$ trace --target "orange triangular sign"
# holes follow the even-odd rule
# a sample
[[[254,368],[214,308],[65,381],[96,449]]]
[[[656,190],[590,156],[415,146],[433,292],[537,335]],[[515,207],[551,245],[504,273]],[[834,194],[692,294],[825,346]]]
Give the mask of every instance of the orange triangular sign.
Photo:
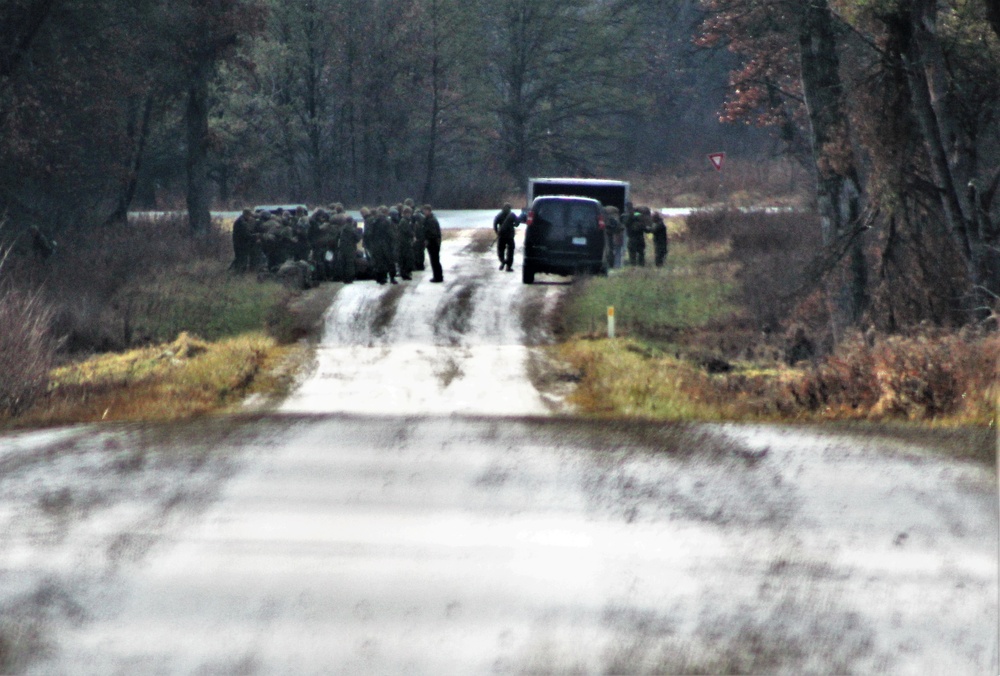
[[[708,157],[717,171],[721,171],[725,157],[725,152],[718,152],[707,155]]]

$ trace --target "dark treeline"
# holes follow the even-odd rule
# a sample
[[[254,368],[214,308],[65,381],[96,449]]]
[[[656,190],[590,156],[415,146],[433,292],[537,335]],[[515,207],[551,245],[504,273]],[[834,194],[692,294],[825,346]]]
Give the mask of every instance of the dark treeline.
[[[723,129],[716,116],[724,94],[726,62],[692,46],[691,36],[701,17],[696,2],[561,0],[3,0],[0,11],[0,210],[54,229],[123,219],[130,208],[188,207],[195,231],[204,230],[208,207],[253,202],[374,202],[406,195],[453,205],[474,203],[521,185],[531,173],[606,174],[672,164],[713,149],[721,136],[746,137],[738,128]]]

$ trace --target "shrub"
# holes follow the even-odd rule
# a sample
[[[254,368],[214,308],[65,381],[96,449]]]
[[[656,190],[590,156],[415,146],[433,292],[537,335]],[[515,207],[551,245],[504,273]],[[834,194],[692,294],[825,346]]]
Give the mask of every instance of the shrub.
[[[728,244],[727,257],[738,266],[736,279],[739,283],[739,303],[748,319],[761,330],[775,331],[802,299],[807,297],[814,286],[806,276],[809,264],[821,250],[820,226],[815,215],[796,213],[743,212],[736,210],[698,212],[688,218],[689,244],[693,249],[703,249],[722,243]]]
[[[996,334],[985,337],[950,334],[932,335],[920,334],[913,336],[891,336],[871,346],[859,339],[843,342],[827,360],[807,370],[802,378],[789,384],[788,396],[801,410],[857,418],[928,420],[951,417],[979,424],[991,418],[998,391],[997,380],[1000,358],[1000,338]]]
[[[224,268],[230,258],[230,245],[221,229],[214,230],[205,237],[191,237],[185,217],[170,217],[131,219],[127,225],[107,226],[62,233],[57,253],[41,265],[46,296],[56,315],[56,334],[65,338],[65,349],[70,352],[108,351],[128,347],[136,338],[136,323],[142,323],[136,315],[140,308],[125,290],[156,276],[160,272],[199,260],[210,261],[214,268]],[[180,330],[187,327],[181,327],[170,334],[171,339]]]
[[[53,365],[57,346],[51,335],[52,312],[37,293],[31,294],[6,285],[0,288],[0,326],[4,327],[0,333],[0,415],[16,415],[32,404],[48,387],[49,370]]]

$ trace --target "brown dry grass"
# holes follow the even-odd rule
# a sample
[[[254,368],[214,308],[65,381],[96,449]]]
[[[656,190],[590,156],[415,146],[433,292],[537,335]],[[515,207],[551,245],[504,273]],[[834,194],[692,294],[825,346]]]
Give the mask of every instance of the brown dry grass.
[[[964,425],[995,428],[999,391],[997,366],[1000,362],[1000,336],[970,337],[956,335],[935,339],[893,337],[871,347],[863,342],[842,345],[832,356],[814,365],[787,366],[742,363],[725,373],[710,373],[697,362],[654,350],[639,341],[627,340],[572,340],[559,347],[559,358],[571,365],[583,376],[572,402],[590,415],[683,421],[688,420],[725,420],[795,422],[860,421],[903,421],[947,427]]]
[[[52,373],[49,391],[36,405],[12,422],[18,426],[34,426],[103,421],[176,420],[214,413],[239,404],[250,393],[279,391],[282,384],[273,376],[282,360],[290,358],[298,348],[279,345],[274,339],[262,334],[254,334],[208,343],[184,333],[173,342],[115,354],[107,354],[55,369]]]

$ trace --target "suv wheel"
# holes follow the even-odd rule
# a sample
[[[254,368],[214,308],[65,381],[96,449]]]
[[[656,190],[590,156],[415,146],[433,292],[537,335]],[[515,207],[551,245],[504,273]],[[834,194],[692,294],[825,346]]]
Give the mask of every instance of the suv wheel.
[[[522,266],[522,280],[524,284],[533,284],[535,275],[534,271],[526,261]]]

